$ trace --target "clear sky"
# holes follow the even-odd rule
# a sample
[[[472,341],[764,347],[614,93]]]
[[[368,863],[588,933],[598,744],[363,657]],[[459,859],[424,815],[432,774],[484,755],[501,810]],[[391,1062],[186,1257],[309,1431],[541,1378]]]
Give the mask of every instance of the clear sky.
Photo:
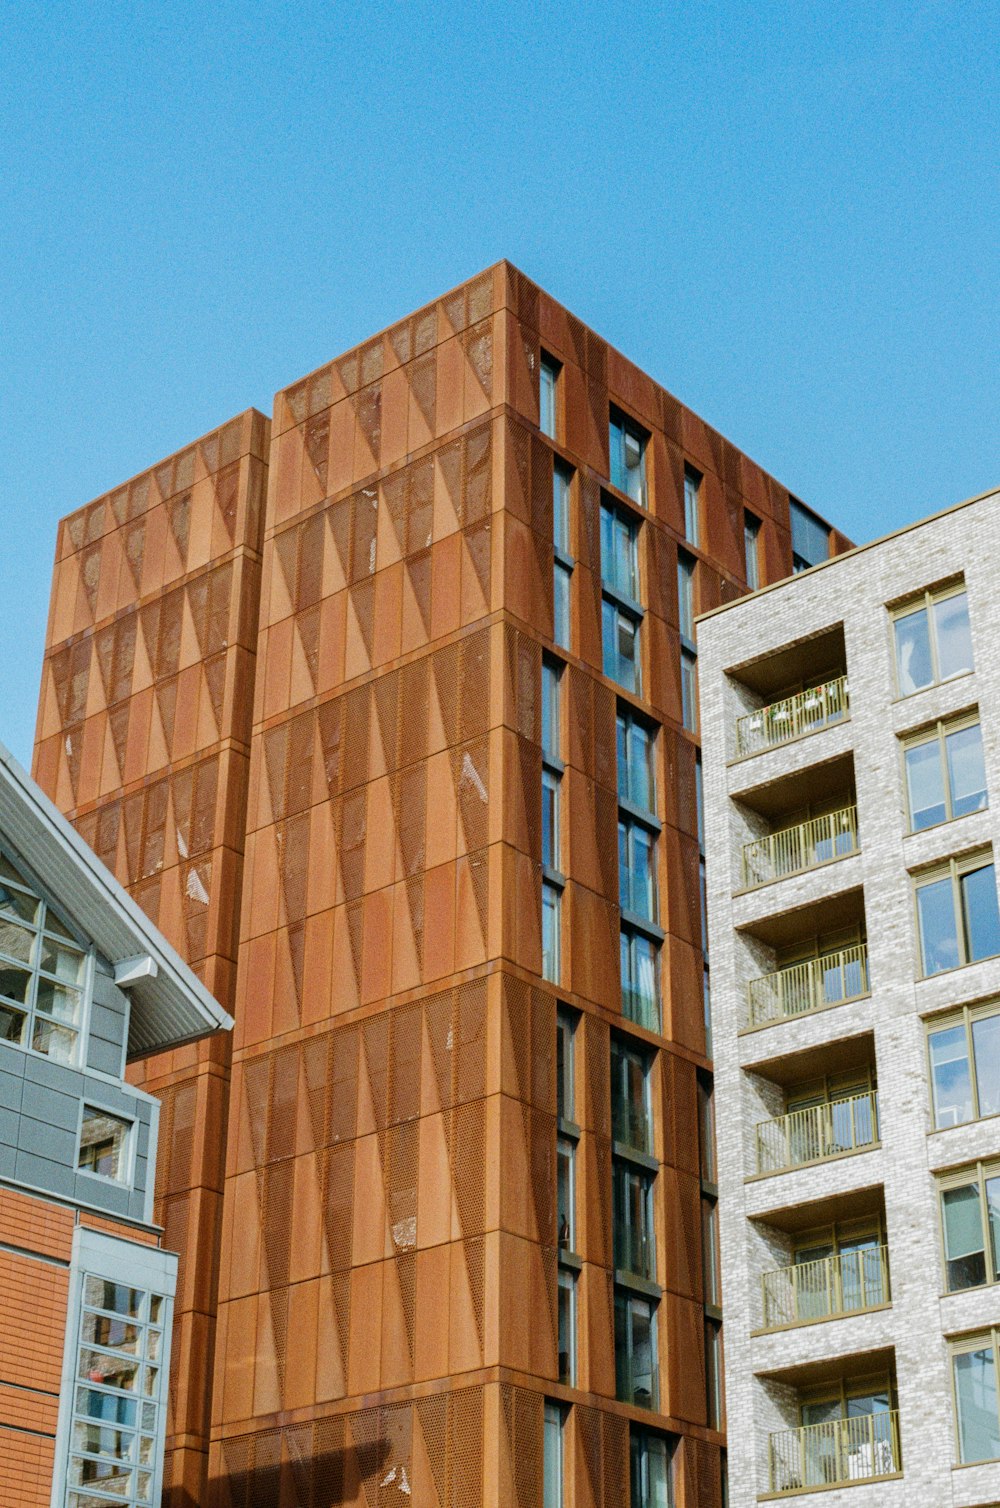
[[[57,518],[253,403],[269,413],[273,391],[505,255],[835,523],[861,541],[999,482],[1000,12],[994,0],[704,0],[700,3],[478,3],[315,3],[65,0],[49,5],[0,0],[0,587],[0,741],[29,759]]]

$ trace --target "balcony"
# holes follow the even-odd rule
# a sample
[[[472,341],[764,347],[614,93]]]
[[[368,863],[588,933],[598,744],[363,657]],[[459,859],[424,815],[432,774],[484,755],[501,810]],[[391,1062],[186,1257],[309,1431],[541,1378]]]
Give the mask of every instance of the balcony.
[[[823,684],[806,690],[740,717],[736,724],[736,758],[743,759],[844,721],[850,716],[849,689],[846,675],[842,675]]]
[[[776,1494],[809,1492],[818,1489],[872,1482],[897,1475],[902,1471],[897,1410],[882,1410],[853,1417],[840,1418],[769,1434],[768,1451],[770,1492]]]
[[[745,844],[742,855],[743,884],[745,889],[753,889],[778,879],[804,872],[858,852],[857,806],[851,805],[772,833]]]
[[[812,1164],[877,1145],[879,1140],[877,1092],[867,1091],[841,1099],[809,1106],[760,1123],[756,1126],[756,1170],[758,1174],[772,1173]]]
[[[840,1251],[822,1259],[793,1265],[762,1274],[763,1323],[765,1329],[778,1329],[871,1310],[889,1303],[889,1281],[887,1247],[869,1246]]]
[[[859,943],[795,964],[754,979],[748,983],[748,1024],[752,1027],[765,1025],[864,997],[870,992],[866,943]]]

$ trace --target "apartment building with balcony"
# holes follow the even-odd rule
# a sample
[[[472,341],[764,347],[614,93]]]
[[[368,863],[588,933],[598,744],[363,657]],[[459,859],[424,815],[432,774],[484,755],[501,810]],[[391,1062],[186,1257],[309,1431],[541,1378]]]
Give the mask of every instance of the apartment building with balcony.
[[[996,1380],[1000,1331],[1000,933],[995,866],[1000,838],[1000,607],[995,564],[1000,498],[994,491],[702,617],[698,627],[710,924],[731,1504],[739,1508],[780,1496],[818,1505],[995,1505],[1000,1499],[1000,1418]]]
[[[0,745],[0,1500],[14,1508],[155,1508],[161,1498],[170,1367],[179,1370],[171,1344],[179,1258],[152,1217],[160,1108],[157,1099],[125,1080],[126,1064],[144,1054],[168,1051],[233,1023],[18,763]]]
[[[846,543],[763,471],[509,264],[503,262],[277,393],[272,422],[250,411],[68,517],[61,525],[36,753],[38,778],[234,1012],[234,1037],[145,1062],[141,1081],[166,1104],[157,1206],[186,1256],[174,1334],[197,1374],[172,1402],[164,1502],[171,1508],[240,1508],[266,1502],[437,1508],[697,1508],[721,1501],[725,1438],[700,794],[695,614]]]

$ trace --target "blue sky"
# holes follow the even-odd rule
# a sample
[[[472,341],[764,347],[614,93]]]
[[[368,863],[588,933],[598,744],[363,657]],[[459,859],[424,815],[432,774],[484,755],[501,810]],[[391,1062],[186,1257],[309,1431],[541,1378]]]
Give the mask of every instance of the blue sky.
[[[29,759],[57,518],[252,403],[269,412],[273,391],[504,255],[859,541],[1000,482],[998,269],[1000,14],[992,0],[693,3],[342,3],[117,3],[71,0],[45,7],[0,0],[0,123],[5,147],[0,189],[0,449],[2,741]]]

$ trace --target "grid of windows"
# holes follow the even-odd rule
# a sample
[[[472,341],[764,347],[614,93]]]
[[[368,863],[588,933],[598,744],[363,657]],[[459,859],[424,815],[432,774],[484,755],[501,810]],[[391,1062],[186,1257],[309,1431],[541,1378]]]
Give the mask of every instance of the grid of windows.
[[[928,976],[1000,954],[1000,924],[992,852],[988,850],[950,861],[914,878],[921,967],[923,975]]]
[[[648,435],[642,427],[613,407],[610,412],[609,433],[610,463],[610,478],[613,485],[641,505],[647,506],[645,459]]]
[[[1000,1113],[1000,1003],[993,1002],[973,1008],[966,1007],[958,1014],[932,1024],[927,1031],[933,1111],[935,1127],[941,1129]]]
[[[64,1065],[78,1062],[78,1044],[92,972],[92,958],[51,908],[31,888],[10,859],[0,853],[0,1038],[12,1044],[30,1048]]]
[[[169,1319],[167,1299],[157,1294],[88,1274],[84,1283],[68,1472],[67,1508],[100,1508],[103,1504],[153,1505],[156,1485],[158,1445],[166,1396],[164,1369],[165,1329]]]
[[[908,819],[911,831],[918,831],[986,808],[987,798],[981,728],[977,715],[939,724],[906,740],[903,750]]]
[[[974,669],[967,597],[963,582],[957,582],[933,592],[925,592],[918,598],[894,610],[893,622],[897,687],[900,696],[907,696],[927,687]]]

